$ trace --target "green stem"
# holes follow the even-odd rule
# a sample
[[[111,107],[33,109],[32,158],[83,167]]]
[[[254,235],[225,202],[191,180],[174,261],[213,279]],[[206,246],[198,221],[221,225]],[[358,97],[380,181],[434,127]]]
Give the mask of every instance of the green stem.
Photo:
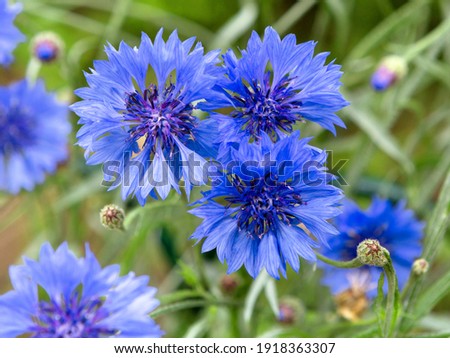
[[[156,318],[162,315],[171,313],[187,309],[199,307],[203,307],[211,305],[222,305],[233,306],[240,305],[240,302],[230,301],[223,301],[200,299],[193,299],[191,300],[187,300],[171,304],[165,305],[157,309],[150,314],[150,318]]]
[[[413,46],[408,49],[403,58],[408,62],[412,60],[420,53],[426,49],[440,39],[443,38],[446,33],[450,31],[450,17],[443,22],[436,28],[426,36],[419,41]]]
[[[398,311],[397,307],[398,303],[398,294],[397,279],[390,255],[387,252],[386,255],[388,258],[388,263],[383,267],[387,278],[388,284],[388,290],[386,304],[386,314],[383,332],[384,337],[391,337],[394,331]]]
[[[427,225],[424,242],[424,250],[422,257],[427,260],[430,264],[432,263],[444,236],[449,223],[449,215],[450,209],[449,205],[450,201],[450,170],[449,170],[443,185],[434,209]],[[411,274],[407,285],[403,291],[402,297],[403,301],[404,313],[400,328],[402,332],[408,331],[414,322],[411,318],[414,314],[415,305],[424,281],[425,275],[417,275]]]
[[[35,83],[39,74],[39,72],[41,68],[41,62],[35,58],[31,57],[27,65],[25,78],[26,77],[31,84]]]
[[[363,265],[358,258],[348,261],[338,261],[330,259],[316,252],[316,254],[317,258],[323,262],[335,267],[342,268],[357,268],[363,266]]]

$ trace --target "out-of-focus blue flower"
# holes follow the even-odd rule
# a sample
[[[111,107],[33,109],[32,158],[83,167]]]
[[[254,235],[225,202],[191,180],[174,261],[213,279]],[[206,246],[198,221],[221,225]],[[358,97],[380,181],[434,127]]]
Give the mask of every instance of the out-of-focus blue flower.
[[[338,232],[326,221],[339,213],[337,202],[342,198],[341,191],[328,183],[334,178],[325,171],[326,152],[313,147],[307,144],[309,139],[299,139],[299,132],[296,132],[274,144],[267,135],[263,134],[259,143],[242,143],[238,150],[231,149],[231,162],[223,163],[210,191],[205,192],[200,206],[189,211],[204,220],[191,237],[199,242],[204,238],[202,253],[216,249],[219,260],[228,264],[228,273],[236,272],[243,264],[252,277],[256,277],[262,269],[266,269],[271,276],[278,279],[281,274],[286,277],[286,263],[298,272],[300,265],[299,256],[309,261],[316,261],[314,249],[325,243],[325,238]],[[313,240],[305,231],[312,233],[317,240]]]
[[[68,107],[57,101],[54,94],[47,93],[43,81],[38,81],[35,85],[23,80],[6,87],[0,87],[0,190],[4,190],[16,195],[21,189],[32,190],[35,185],[44,181],[46,173],[54,173],[59,163],[68,157],[68,138],[71,128],[68,118]]]
[[[397,56],[392,55],[387,57],[383,58],[376,70],[373,74],[371,80],[371,84],[373,88],[377,91],[384,91],[390,87],[405,76],[407,72],[407,64],[404,58]]]
[[[24,335],[41,338],[41,337],[54,338],[62,337],[73,338],[124,337],[160,337],[162,333],[159,326],[147,315],[160,304],[154,297],[156,289],[148,286],[149,277],[144,276],[136,277],[133,273],[120,277],[120,266],[114,265],[102,268],[86,244],[86,258],[77,258],[68,248],[67,243],[62,244],[55,252],[48,242],[41,247],[39,262],[24,257],[24,265],[10,267],[10,276],[13,289],[0,297],[0,337],[14,337]]]
[[[362,241],[369,238],[378,240],[390,253],[398,279],[399,286],[402,287],[407,281],[411,267],[415,259],[420,256],[422,248],[421,242],[423,227],[423,223],[417,220],[413,212],[407,209],[404,200],[395,205],[387,199],[374,198],[369,208],[364,211],[351,201],[346,201],[343,207],[343,213],[334,219],[339,234],[328,238],[329,247],[323,248],[323,254],[331,259],[340,260],[350,260],[356,257],[357,246]],[[366,284],[369,296],[376,294],[377,281],[382,269],[378,267],[366,266],[356,269],[339,269],[323,264],[324,270],[323,283],[329,287],[333,293],[337,294],[351,287],[351,277],[368,276],[362,272],[366,271],[370,274]]]
[[[223,96],[220,107],[232,107],[231,113],[225,114],[217,113],[212,116],[218,124],[220,134],[218,139],[225,149],[246,140],[259,140],[263,133],[267,133],[274,141],[291,132],[296,122],[307,120],[317,123],[335,134],[335,125],[345,127],[344,122],[334,113],[348,104],[339,92],[341,74],[340,67],[332,62],[326,65],[325,60],[329,53],[320,53],[314,57],[315,43],[312,41],[296,45],[296,35],[290,34],[281,40],[274,28],[268,27],[265,31],[264,39],[261,40],[257,33],[253,32],[246,49],[242,51],[239,60],[231,49],[224,56],[224,64],[226,75],[216,88]]]
[[[16,47],[18,43],[22,42],[25,38],[21,32],[15,27],[13,23],[17,14],[21,11],[22,7],[21,4],[17,3],[12,5],[8,5],[8,0],[0,0],[0,65],[8,65],[12,62],[13,58],[12,53]]]
[[[133,48],[122,42],[117,51],[110,45],[106,47],[108,61],[95,61],[93,72],[85,76],[90,87],[78,89],[75,93],[84,100],[73,105],[72,108],[80,118],[81,128],[78,133],[78,144],[86,150],[87,164],[104,164],[118,175],[112,175],[105,171],[105,180],[113,181],[111,189],[122,185],[122,199],[134,194],[142,206],[149,195],[156,197],[155,191],[165,200],[172,187],[179,193],[179,180],[184,179],[186,192],[188,196],[192,185],[203,185],[207,179],[203,174],[204,157],[213,157],[215,152],[212,140],[210,120],[200,120],[194,111],[199,101],[210,100],[211,90],[222,70],[217,65],[219,50],[205,54],[200,42],[193,47],[195,39],[191,38],[183,42],[179,40],[176,32],[172,33],[166,43],[162,40],[162,29],[153,42],[143,33],[139,48]]]

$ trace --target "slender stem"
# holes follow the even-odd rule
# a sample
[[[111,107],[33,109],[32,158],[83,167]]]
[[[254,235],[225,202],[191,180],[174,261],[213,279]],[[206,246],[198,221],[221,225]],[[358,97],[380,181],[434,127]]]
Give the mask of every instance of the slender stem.
[[[363,266],[363,265],[358,258],[348,261],[338,261],[330,259],[316,252],[316,254],[317,258],[323,262],[335,267],[342,268],[357,268]]]
[[[388,284],[388,290],[386,304],[386,314],[384,327],[383,332],[384,337],[391,337],[394,330],[395,325],[398,311],[396,307],[398,303],[398,297],[396,297],[398,288],[397,287],[397,279],[390,255],[386,253],[386,255],[388,258],[388,263],[383,267],[387,278]]]
[[[209,289],[209,281],[206,275],[206,270],[204,262],[202,255],[200,251],[200,247],[194,247],[193,254],[194,252],[194,257],[196,268],[197,266],[197,271],[199,274],[200,284],[202,286],[197,289],[201,290],[204,294],[208,293]]]
[[[26,71],[26,75],[25,76],[30,83],[34,84],[36,81],[39,74],[39,72],[41,68],[41,62],[32,56],[29,61],[27,65]]]
[[[151,318],[155,318],[165,314],[176,312],[182,310],[198,307],[202,307],[214,305],[238,306],[242,304],[237,301],[224,301],[226,300],[220,301],[216,300],[196,299],[187,300],[162,306],[151,313],[150,316]]]
[[[426,36],[419,41],[413,46],[408,49],[404,56],[405,61],[410,61],[415,58],[418,54],[426,49],[440,39],[444,39],[445,34],[450,31],[450,17],[443,22],[436,28]]]
[[[439,197],[427,225],[424,243],[424,250],[422,256],[424,258],[431,264],[433,261],[439,245],[443,240],[448,224],[448,207],[450,200],[450,169],[449,171],[440,192]],[[415,305],[424,281],[425,275],[417,275],[411,274],[407,285],[403,291],[402,295],[404,312],[400,328],[402,332],[408,331],[411,327],[414,321],[411,318],[414,314]]]

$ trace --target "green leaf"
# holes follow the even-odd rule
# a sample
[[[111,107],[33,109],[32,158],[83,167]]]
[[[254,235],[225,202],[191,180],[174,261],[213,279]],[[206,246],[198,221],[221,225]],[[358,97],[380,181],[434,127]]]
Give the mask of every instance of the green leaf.
[[[211,48],[223,48],[231,46],[236,40],[252,27],[257,18],[259,9],[257,4],[255,0],[241,0],[242,6],[239,12],[236,14],[217,31],[217,34],[211,44]]]
[[[141,217],[143,213],[143,211],[142,207],[136,207],[125,215],[124,223],[124,227],[127,231],[131,229],[132,227],[132,223],[137,219]]]
[[[375,145],[389,156],[400,164],[409,175],[414,171],[414,165],[410,159],[406,154],[399,146],[395,138],[379,124],[375,118],[373,118],[371,114],[366,111],[357,108],[354,106],[346,108],[345,112],[355,124],[365,132]]]
[[[438,301],[449,291],[450,285],[450,271],[439,280],[421,296],[419,296],[420,290],[424,281],[424,276],[419,276],[411,274],[408,291],[404,293],[405,311],[406,314],[403,320],[401,327],[402,331],[408,331],[412,326],[416,319],[421,317],[431,310]],[[423,256],[431,265],[449,224],[450,198],[450,169],[443,185],[436,205],[428,222],[425,235]]]
[[[282,34],[286,32],[289,28],[297,22],[315,5],[316,1],[314,0],[305,0],[301,1],[298,1],[287,10],[273,25],[274,29],[276,29],[278,33]]]
[[[389,16],[364,37],[359,42],[352,50],[348,57],[351,59],[359,59],[367,55],[371,50],[384,43],[389,36],[389,34],[401,26],[405,26],[405,23],[412,18],[414,13],[421,11],[421,8],[429,1],[425,0],[426,1],[419,1],[409,2]]]
[[[198,300],[192,299],[194,300],[188,300],[176,303],[166,305],[162,306],[154,311],[150,314],[150,317],[155,318],[165,314],[167,314],[175,312],[182,310],[198,307],[205,307],[210,304],[212,304],[212,303],[202,299],[196,299]]]
[[[267,283],[265,287],[265,295],[276,318],[280,317],[279,316],[279,306],[277,292],[276,285],[273,279],[270,279]]]
[[[209,325],[209,319],[207,315],[205,315],[205,316],[196,321],[191,325],[189,327],[186,332],[186,333],[183,338],[197,338],[201,337],[207,332]]]
[[[162,304],[170,304],[178,301],[182,301],[186,299],[195,298],[199,298],[203,296],[200,292],[192,290],[178,290],[178,291],[160,296],[159,299]]]
[[[201,283],[200,278],[196,271],[190,266],[179,260],[178,265],[180,268],[180,274],[187,285],[194,288],[201,286]]]
[[[421,295],[417,303],[415,310],[415,317],[418,318],[422,317],[432,310],[435,305],[440,302],[440,300],[450,293],[450,270],[442,277],[437,281]]]
[[[442,187],[439,198],[431,217],[427,224],[426,235],[424,242],[424,248],[425,246],[423,257],[431,263],[436,255],[438,247],[442,240],[449,223],[450,203],[450,170],[448,170],[446,179]]]
[[[250,287],[247,295],[245,300],[243,316],[245,324],[249,324],[251,320],[256,302],[259,296],[265,287],[270,278],[266,271],[262,271]]]

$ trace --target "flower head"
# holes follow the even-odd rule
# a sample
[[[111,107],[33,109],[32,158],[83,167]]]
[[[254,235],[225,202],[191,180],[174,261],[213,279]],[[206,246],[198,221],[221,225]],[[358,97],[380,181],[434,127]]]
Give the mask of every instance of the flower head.
[[[21,335],[36,337],[96,338],[101,337],[161,337],[162,331],[148,315],[159,303],[154,297],[156,289],[147,286],[149,280],[147,276],[135,277],[134,272],[120,278],[120,267],[115,265],[102,268],[86,244],[86,258],[77,258],[68,248],[67,243],[62,244],[55,252],[48,242],[41,247],[39,262],[24,257],[24,265],[10,267],[10,275],[13,289],[0,297],[0,337],[15,337]]]
[[[290,34],[281,40],[274,28],[268,27],[265,31],[264,40],[260,39],[256,32],[252,33],[246,49],[242,51],[239,60],[231,49],[224,56],[225,75],[216,88],[224,95],[220,107],[232,107],[230,114],[214,114],[213,118],[217,121],[220,133],[220,140],[223,148],[247,140],[259,140],[264,132],[275,141],[293,131],[293,127],[298,121],[310,120],[335,133],[335,125],[345,127],[343,121],[334,113],[348,104],[339,92],[341,74],[340,66],[333,63],[325,64],[328,53],[321,53],[314,56],[315,43],[311,41],[297,45],[295,35]]]
[[[21,4],[17,3],[12,5],[8,5],[8,0],[0,0],[0,65],[8,65],[13,61],[12,51],[16,48],[17,44],[23,41],[25,37],[23,35],[13,24],[15,18],[22,8]]]
[[[419,258],[413,262],[412,269],[413,273],[419,276],[422,275],[423,275],[428,272],[429,268],[429,264],[428,261],[423,258]]]
[[[149,194],[156,198],[155,191],[165,200],[172,187],[179,193],[179,180],[184,179],[186,192],[188,196],[192,185],[202,185],[207,179],[203,178],[202,167],[205,162],[204,156],[214,156],[214,148],[210,133],[211,121],[198,119],[194,110],[200,108],[200,102],[210,98],[212,88],[221,69],[216,66],[218,51],[205,54],[199,42],[193,47],[195,39],[191,38],[183,42],[179,40],[176,32],[172,33],[166,43],[162,40],[162,29],[153,42],[143,33],[139,48],[133,48],[122,42],[117,51],[109,44],[105,50],[109,60],[94,62],[94,70],[85,76],[90,87],[78,89],[75,93],[84,100],[75,104],[71,107],[80,117],[81,128],[78,133],[78,144],[86,150],[87,164],[103,164],[109,168],[109,175],[105,170],[105,180],[112,181],[111,189],[122,185],[122,199],[134,194],[143,206]]]
[[[377,91],[384,91],[390,87],[405,76],[407,72],[407,64],[404,58],[399,56],[392,55],[387,57],[383,58],[375,72],[373,74],[371,80],[371,84],[373,88]]]
[[[125,227],[123,227],[125,216],[124,210],[118,206],[113,204],[109,204],[105,206],[100,210],[100,219],[101,223],[105,228],[110,229],[119,229],[121,230]]]
[[[328,183],[333,177],[325,171],[326,152],[308,145],[308,139],[300,139],[297,132],[274,144],[267,135],[263,135],[260,143],[242,143],[238,150],[231,150],[231,161],[224,163],[221,169],[222,174],[215,178],[211,190],[205,193],[200,206],[190,211],[204,220],[191,237],[199,241],[204,238],[202,253],[216,249],[219,260],[228,264],[228,273],[234,272],[244,265],[252,277],[256,277],[263,268],[273,277],[280,278],[279,272],[286,276],[286,262],[296,271],[300,268],[299,256],[311,261],[316,259],[313,249],[324,243],[326,237],[337,232],[327,220],[339,214],[337,204],[341,197],[341,191]],[[314,235],[318,241],[313,240],[301,227]]]
[[[32,50],[34,57],[38,60],[43,63],[50,63],[56,61],[60,56],[64,46],[62,39],[56,34],[52,32],[42,32],[37,35],[33,38],[32,45]]]
[[[358,244],[357,249],[357,257],[359,258],[360,262],[366,265],[382,267],[388,263],[389,252],[385,248],[381,246],[378,240],[370,239],[366,239]]]
[[[334,260],[350,260],[356,258],[358,245],[367,238],[378,241],[381,246],[388,250],[398,278],[400,288],[406,283],[412,263],[419,257],[422,249],[420,241],[422,237],[423,223],[417,220],[413,212],[405,208],[406,204],[404,200],[395,205],[390,200],[379,198],[374,198],[369,208],[364,211],[351,201],[346,201],[343,206],[343,213],[334,219],[339,234],[329,238],[329,247],[323,249],[324,255]],[[339,294],[352,286],[349,278],[353,275],[361,275],[365,270],[369,275],[370,281],[368,295],[372,296],[376,294],[377,281],[382,269],[378,267],[370,267],[366,266],[355,269],[339,269],[329,266],[324,266],[325,273],[323,283],[328,286],[334,294]]]
[[[68,119],[68,111],[67,106],[57,101],[54,95],[46,92],[43,81],[39,81],[35,84],[30,84],[25,79],[6,87],[0,87],[0,190],[4,190],[16,195],[21,189],[32,190],[37,183],[43,182],[46,173],[52,173],[57,169],[57,164],[66,159],[68,154],[67,148],[69,132],[71,128]]]

